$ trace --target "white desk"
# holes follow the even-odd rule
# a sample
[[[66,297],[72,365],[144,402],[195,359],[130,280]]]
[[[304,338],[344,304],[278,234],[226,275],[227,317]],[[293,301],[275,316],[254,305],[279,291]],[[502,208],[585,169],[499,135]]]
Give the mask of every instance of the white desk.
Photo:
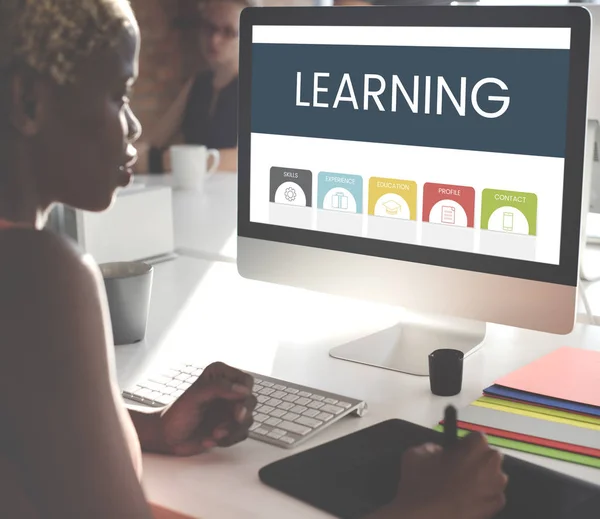
[[[157,265],[147,341],[136,345],[116,348],[119,383],[123,388],[147,371],[187,358],[203,363],[219,359],[241,368],[365,399],[371,410],[364,418],[346,418],[322,433],[304,449],[389,418],[400,418],[431,427],[438,422],[448,401],[461,408],[479,397],[482,389],[499,377],[563,345],[600,349],[600,329],[581,325],[569,336],[563,337],[489,326],[485,346],[465,362],[463,392],[456,397],[448,399],[433,396],[429,391],[428,379],[410,376],[333,359],[328,356],[329,348],[394,323],[397,315],[395,310],[385,306],[361,303],[240,279],[233,263],[213,262],[182,256],[175,261]],[[323,519],[329,516],[262,485],[256,476],[260,467],[292,453],[249,439],[237,446],[194,458],[179,459],[146,454],[144,484],[149,499],[155,503],[196,518],[211,519]],[[600,470],[511,451],[516,456],[600,484]]]

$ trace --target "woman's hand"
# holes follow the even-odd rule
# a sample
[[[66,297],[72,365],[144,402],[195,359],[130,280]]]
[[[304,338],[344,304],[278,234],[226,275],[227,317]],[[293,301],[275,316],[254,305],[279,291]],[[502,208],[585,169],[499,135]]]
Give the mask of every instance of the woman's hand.
[[[490,448],[484,436],[474,432],[461,440],[451,450],[445,450],[434,444],[427,444],[407,451],[403,458],[401,470],[401,479],[397,496],[391,504],[373,515],[371,519],[490,519],[505,506],[504,492],[508,479],[502,471],[502,458],[499,452]]]
[[[250,375],[222,363],[214,363],[206,368],[196,382],[162,413],[159,421],[160,451],[178,456],[187,456],[199,454],[217,446],[225,447],[233,445],[247,438],[249,429],[253,422],[253,412],[256,405],[256,398],[252,395],[253,379]]]

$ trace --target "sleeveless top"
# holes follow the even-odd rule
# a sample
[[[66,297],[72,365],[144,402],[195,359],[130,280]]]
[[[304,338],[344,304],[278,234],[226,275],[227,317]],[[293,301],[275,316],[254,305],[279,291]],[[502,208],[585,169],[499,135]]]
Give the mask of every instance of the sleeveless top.
[[[134,468],[140,482],[142,478],[142,462],[141,449],[138,436],[130,416],[121,398],[119,398],[120,394],[117,387],[115,390],[115,401],[116,409],[126,442],[128,446]],[[17,228],[26,229],[36,229],[31,224],[19,222],[13,222],[0,218],[0,231],[4,230]],[[7,465],[12,460],[3,460]],[[0,481],[5,478],[0,473]],[[0,460],[0,468],[3,464],[1,458]],[[0,503],[0,511],[2,506]]]

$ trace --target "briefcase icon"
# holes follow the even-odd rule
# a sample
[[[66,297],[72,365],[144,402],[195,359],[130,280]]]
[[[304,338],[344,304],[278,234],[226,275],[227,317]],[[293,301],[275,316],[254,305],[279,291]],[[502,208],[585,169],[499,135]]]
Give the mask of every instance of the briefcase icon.
[[[348,197],[342,192],[338,192],[333,195],[332,200],[332,206],[334,209],[338,209],[347,210],[348,208]]]

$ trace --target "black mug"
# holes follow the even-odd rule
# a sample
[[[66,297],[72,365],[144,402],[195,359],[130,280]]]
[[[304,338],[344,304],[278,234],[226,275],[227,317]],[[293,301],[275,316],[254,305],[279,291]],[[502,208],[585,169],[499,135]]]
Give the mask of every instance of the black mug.
[[[429,355],[429,364],[430,384],[432,393],[439,396],[453,396],[459,394],[462,388],[463,366],[464,354],[462,351],[450,349],[440,349],[433,352]]]

